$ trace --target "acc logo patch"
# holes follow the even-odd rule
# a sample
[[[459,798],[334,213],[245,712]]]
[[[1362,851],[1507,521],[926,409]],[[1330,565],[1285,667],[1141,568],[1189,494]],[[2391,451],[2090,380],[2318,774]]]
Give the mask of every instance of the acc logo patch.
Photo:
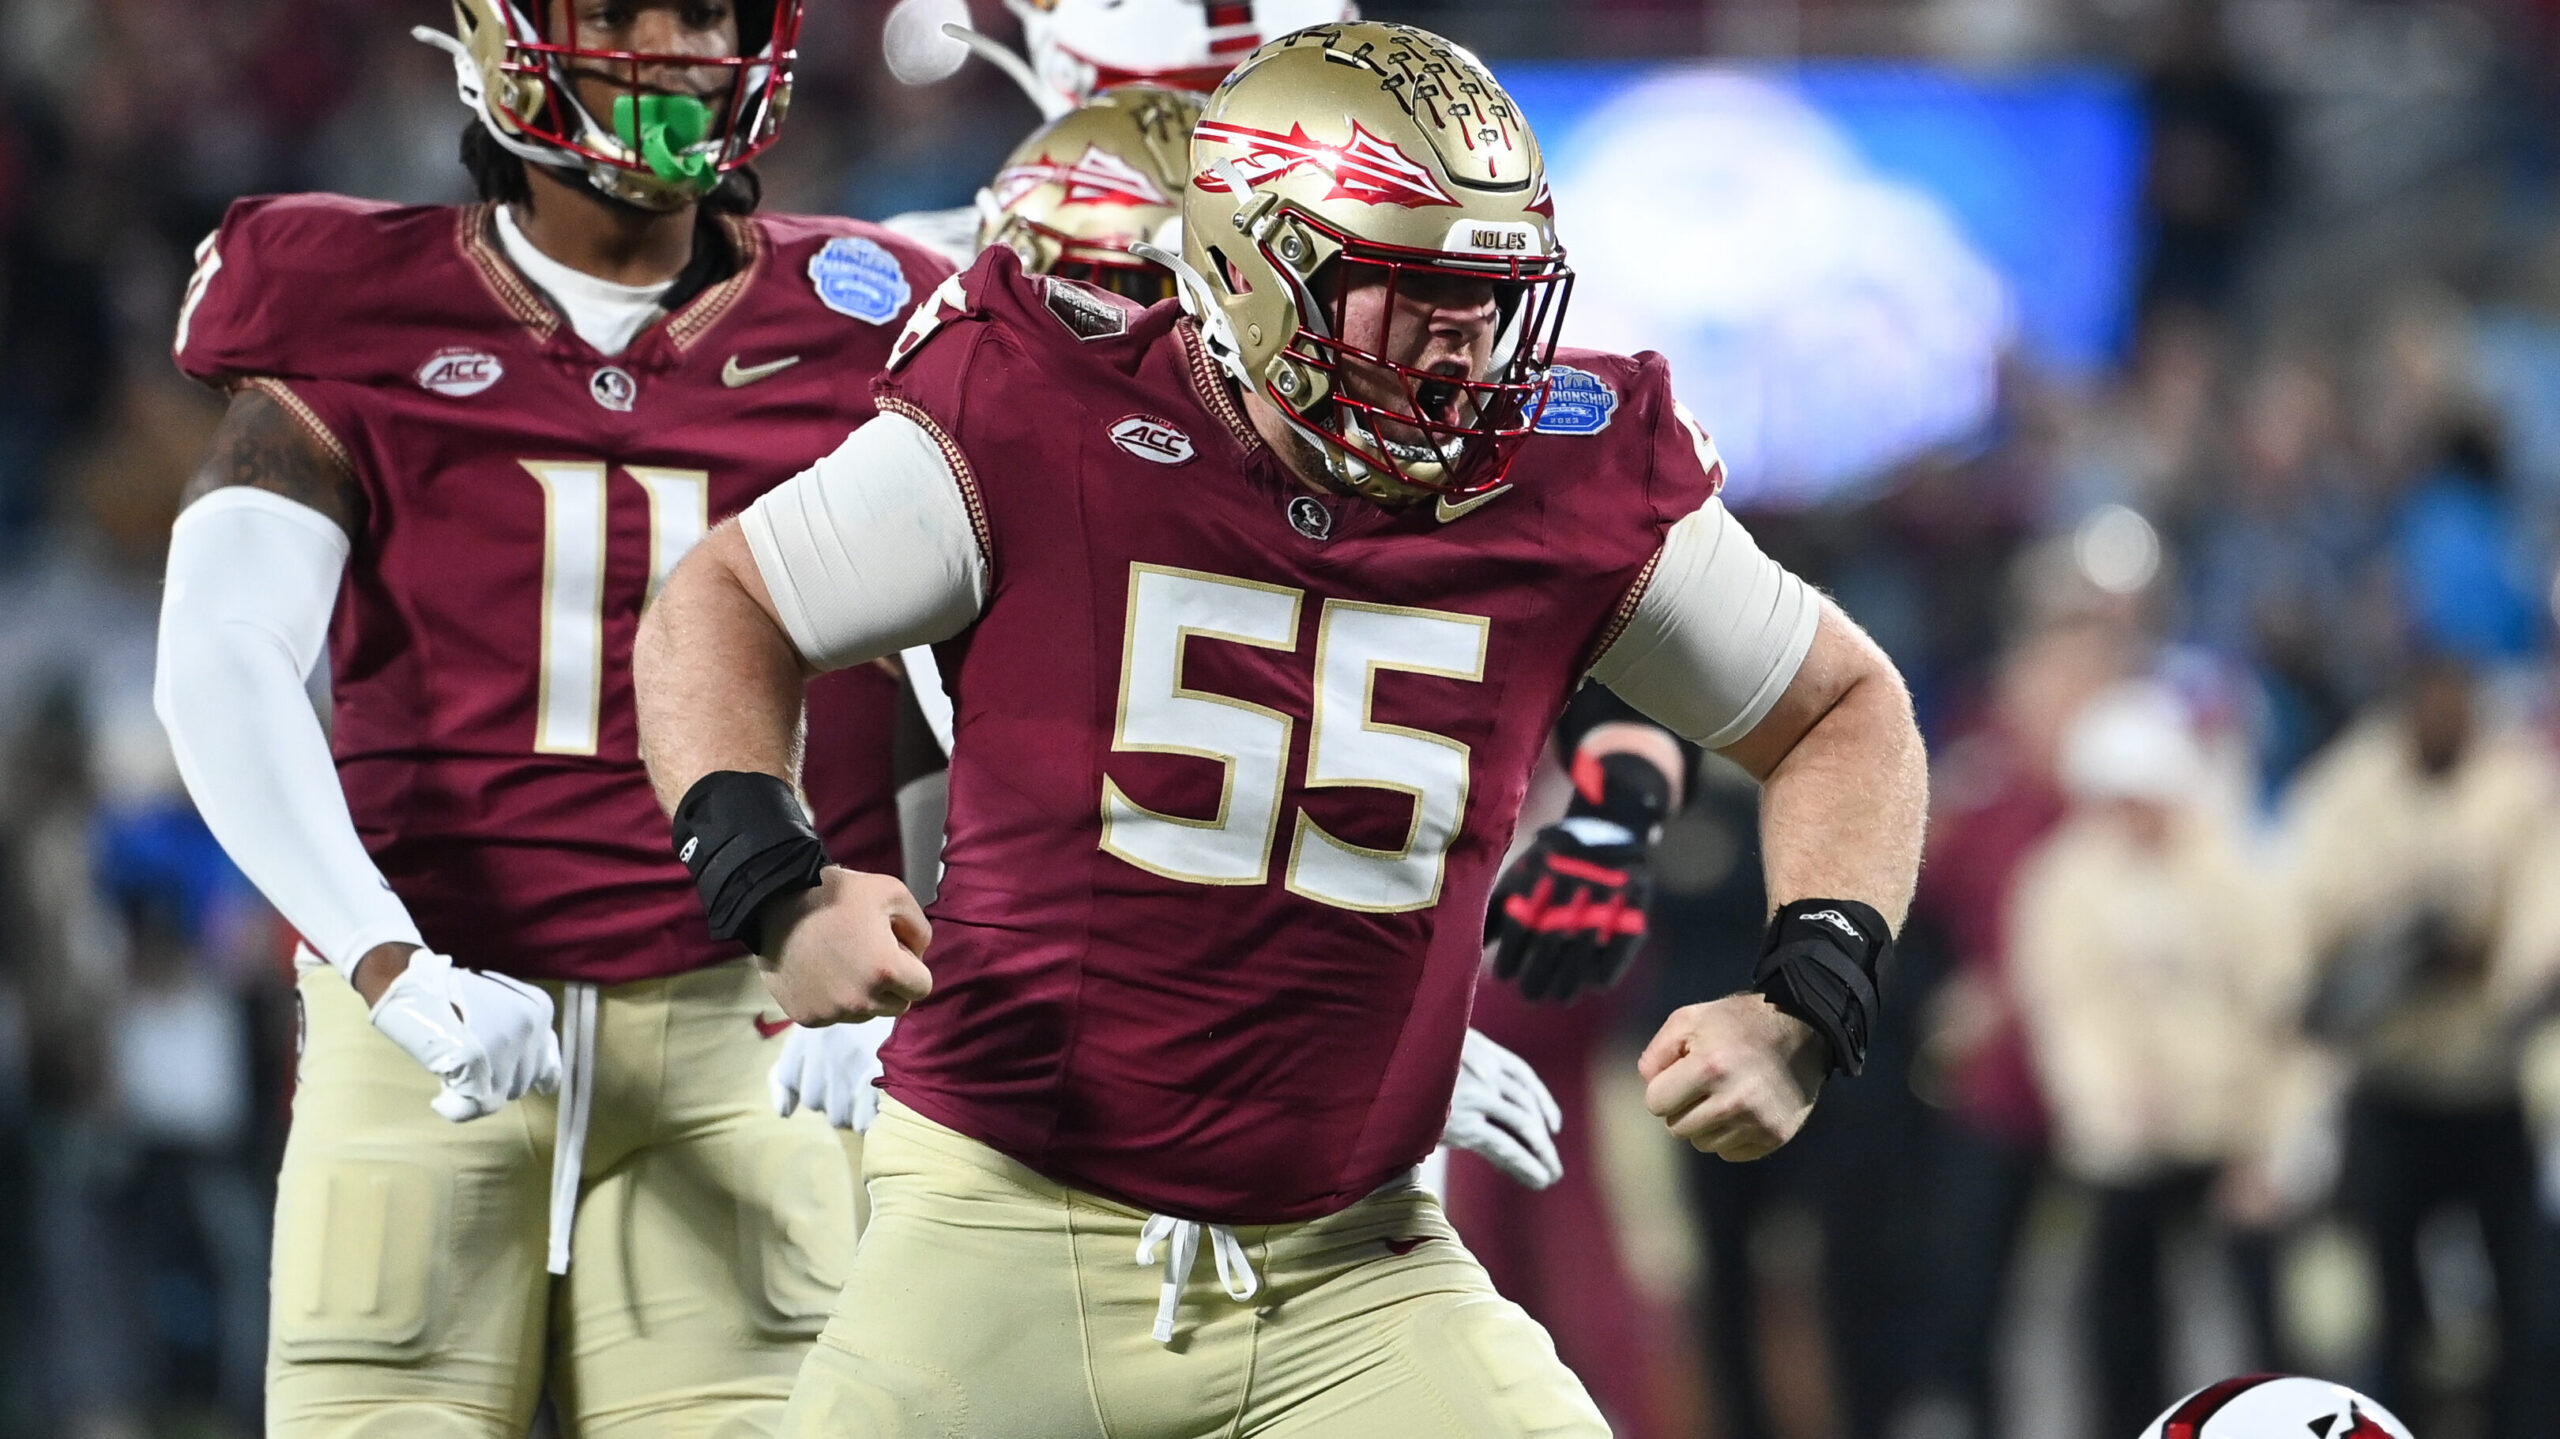
[[[1564,365],[1556,365],[1549,368],[1550,389],[1533,428],[1540,434],[1590,435],[1606,429],[1619,402],[1619,394],[1596,375]]]
[[[1131,455],[1156,463],[1171,466],[1188,463],[1195,455],[1194,443],[1186,433],[1164,420],[1146,415],[1131,415],[1113,424],[1107,432],[1113,443]]]
[[[495,355],[465,347],[450,347],[436,351],[419,369],[415,377],[422,388],[441,395],[459,398],[478,394],[492,387],[503,375],[503,366]]]
[[[1125,309],[1078,282],[1047,276],[1044,280],[1044,300],[1046,307],[1082,343],[1118,337],[1127,333],[1130,315]]]
[[[809,263],[808,271],[819,299],[831,310],[875,325],[887,323],[909,301],[912,291],[898,259],[871,239],[854,237],[840,237],[829,240]]]

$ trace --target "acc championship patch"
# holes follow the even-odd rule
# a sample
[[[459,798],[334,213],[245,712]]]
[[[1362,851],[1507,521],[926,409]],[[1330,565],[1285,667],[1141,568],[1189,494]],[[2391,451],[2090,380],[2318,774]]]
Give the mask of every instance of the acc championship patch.
[[[810,261],[809,274],[818,296],[827,307],[845,315],[876,325],[890,321],[911,298],[911,288],[897,258],[871,239],[854,237],[840,237],[829,240]]]
[[[1094,290],[1078,282],[1044,276],[1044,302],[1051,313],[1080,341],[1089,342],[1126,335],[1129,325],[1129,312]]]
[[[1616,391],[1594,374],[1560,364],[1549,368],[1550,389],[1533,428],[1541,434],[1590,435],[1607,428],[1620,399]]]

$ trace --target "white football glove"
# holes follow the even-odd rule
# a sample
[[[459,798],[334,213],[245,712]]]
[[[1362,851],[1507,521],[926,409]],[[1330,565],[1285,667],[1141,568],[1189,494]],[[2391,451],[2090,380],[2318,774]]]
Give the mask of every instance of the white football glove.
[[[893,1018],[885,1015],[865,1022],[810,1028],[794,1026],[787,1035],[784,1050],[769,1075],[769,1091],[777,1114],[787,1117],[801,1107],[824,1114],[833,1126],[866,1134],[877,1115],[880,1091],[874,1082],[883,1072],[878,1053],[892,1030]]]
[[[1440,1143],[1476,1153],[1525,1187],[1542,1191],[1562,1177],[1563,1166],[1551,1136],[1561,1127],[1562,1115],[1552,1095],[1528,1063],[1472,1028],[1465,1037],[1450,1116]]]
[[[370,1011],[373,1025],[442,1081],[443,1089],[430,1103],[440,1116],[457,1124],[479,1118],[528,1093],[556,1094],[563,1066],[551,999],[546,992],[510,977],[455,967],[448,956],[420,948]]]

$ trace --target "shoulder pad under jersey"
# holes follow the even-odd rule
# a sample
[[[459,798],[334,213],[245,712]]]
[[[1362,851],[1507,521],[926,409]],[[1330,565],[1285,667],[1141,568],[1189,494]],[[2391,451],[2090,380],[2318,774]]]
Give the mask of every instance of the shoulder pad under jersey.
[[[375,320],[411,304],[432,304],[435,285],[421,274],[421,262],[439,246],[451,254],[455,228],[469,212],[445,206],[393,206],[329,193],[248,197],[233,203],[219,228],[198,247],[197,264],[181,305],[173,338],[173,357],[188,376],[218,386],[252,375],[313,376],[362,368],[361,339]]]

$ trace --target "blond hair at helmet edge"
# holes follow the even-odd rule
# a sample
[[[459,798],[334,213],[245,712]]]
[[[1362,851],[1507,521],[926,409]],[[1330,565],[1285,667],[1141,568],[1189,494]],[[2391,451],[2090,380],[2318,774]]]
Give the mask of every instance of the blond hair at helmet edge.
[[[1383,435],[1358,433],[1349,397],[1336,394],[1336,366],[1346,360],[1386,363],[1341,343],[1314,288],[1319,271],[1338,258],[1414,271],[1487,278],[1521,287],[1484,388],[1505,391],[1513,423],[1483,435],[1499,461],[1529,428],[1527,392],[1543,393],[1543,373],[1569,284],[1537,143],[1513,101],[1478,59],[1436,35],[1411,27],[1365,22],[1303,29],[1262,47],[1213,92],[1193,136],[1191,176],[1185,190],[1181,290],[1222,366],[1239,384],[1257,390],[1324,454],[1334,483],[1387,503],[1490,486],[1478,457],[1449,458],[1443,442],[1436,458],[1385,455]]]

